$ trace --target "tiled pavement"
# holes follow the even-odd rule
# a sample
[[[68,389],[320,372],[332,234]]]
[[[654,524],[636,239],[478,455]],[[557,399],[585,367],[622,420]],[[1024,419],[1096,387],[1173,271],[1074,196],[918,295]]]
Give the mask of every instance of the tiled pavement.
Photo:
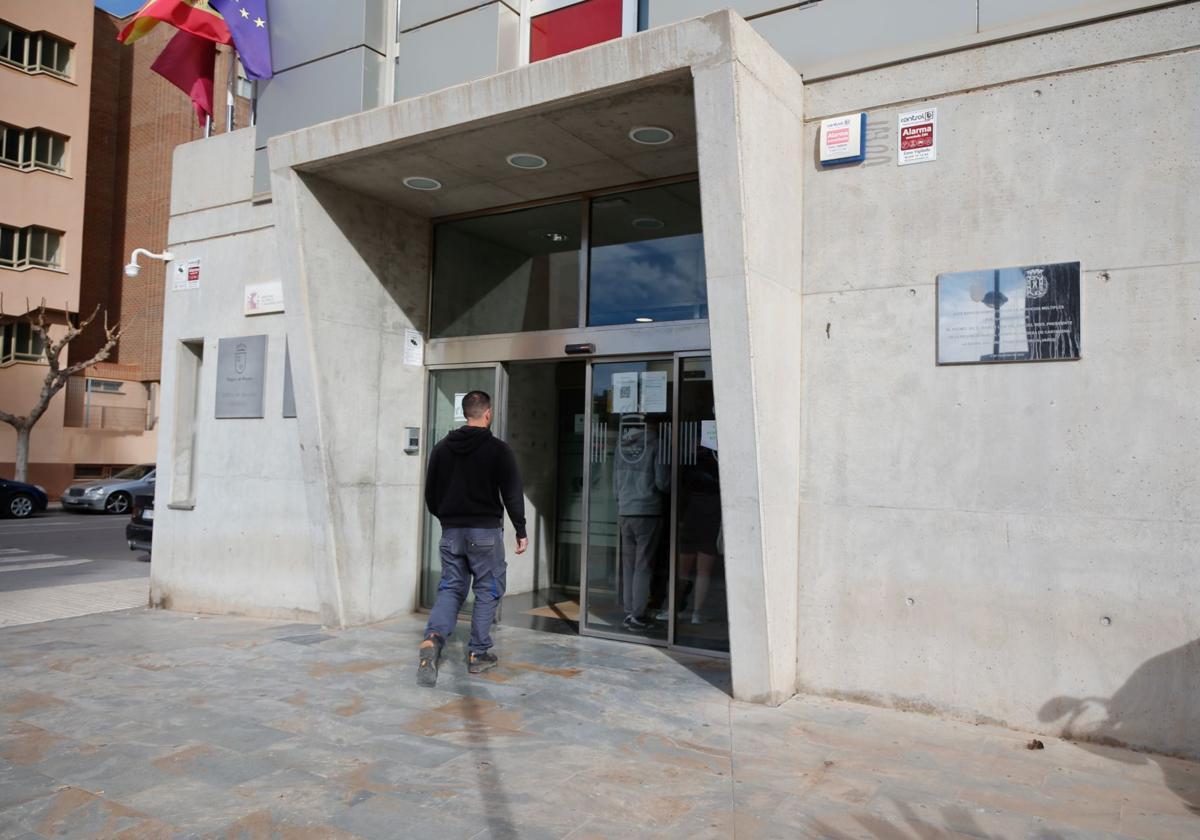
[[[413,643],[421,627],[414,618],[337,632],[311,626],[136,610],[0,630],[0,838],[197,837],[304,840],[351,838],[815,838],[892,840],[990,838],[1179,840],[1200,837],[1200,765],[1044,738],[1046,750],[1028,751],[1021,733],[824,700],[797,699],[773,710],[730,701],[723,664],[610,642],[501,627],[496,638],[506,664],[487,678],[468,677],[460,661],[451,658],[436,690],[414,686]]]

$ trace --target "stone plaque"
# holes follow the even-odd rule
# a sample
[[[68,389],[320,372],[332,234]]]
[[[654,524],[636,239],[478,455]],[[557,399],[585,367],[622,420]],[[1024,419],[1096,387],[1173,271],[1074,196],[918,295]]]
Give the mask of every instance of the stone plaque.
[[[220,339],[218,349],[215,415],[216,419],[249,418],[262,418],[264,414],[264,386],[266,367],[267,335],[255,335]]]
[[[942,274],[937,277],[937,364],[956,364],[1074,360],[1080,358],[1080,263],[1072,262]]]

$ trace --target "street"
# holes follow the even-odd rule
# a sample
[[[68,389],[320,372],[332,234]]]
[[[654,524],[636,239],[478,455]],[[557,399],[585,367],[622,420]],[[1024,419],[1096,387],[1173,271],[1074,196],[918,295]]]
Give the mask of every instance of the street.
[[[146,581],[149,575],[148,554],[129,550],[124,532],[129,517],[67,513],[53,509],[27,520],[0,519],[0,627],[22,624],[144,605],[146,601]]]

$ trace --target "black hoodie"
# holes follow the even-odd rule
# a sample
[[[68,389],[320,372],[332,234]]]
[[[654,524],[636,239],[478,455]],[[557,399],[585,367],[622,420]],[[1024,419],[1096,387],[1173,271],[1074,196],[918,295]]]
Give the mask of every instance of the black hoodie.
[[[464,426],[452,431],[435,446],[429,461],[425,490],[426,504],[431,513],[438,518],[444,528],[485,528],[498,529],[503,527],[503,513],[506,508],[518,538],[526,538],[526,527],[522,483],[514,456],[507,444],[493,436],[488,428]]]

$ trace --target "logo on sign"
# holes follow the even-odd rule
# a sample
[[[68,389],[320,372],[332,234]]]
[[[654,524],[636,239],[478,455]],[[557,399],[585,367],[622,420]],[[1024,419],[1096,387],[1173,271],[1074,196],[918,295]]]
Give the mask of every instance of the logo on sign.
[[[235,371],[239,376],[245,372],[247,365],[247,346],[243,343],[238,343],[235,348],[234,365]]]
[[[1043,268],[1032,268],[1025,271],[1026,291],[1026,297],[1033,299],[1043,298],[1049,292],[1049,281]]]

